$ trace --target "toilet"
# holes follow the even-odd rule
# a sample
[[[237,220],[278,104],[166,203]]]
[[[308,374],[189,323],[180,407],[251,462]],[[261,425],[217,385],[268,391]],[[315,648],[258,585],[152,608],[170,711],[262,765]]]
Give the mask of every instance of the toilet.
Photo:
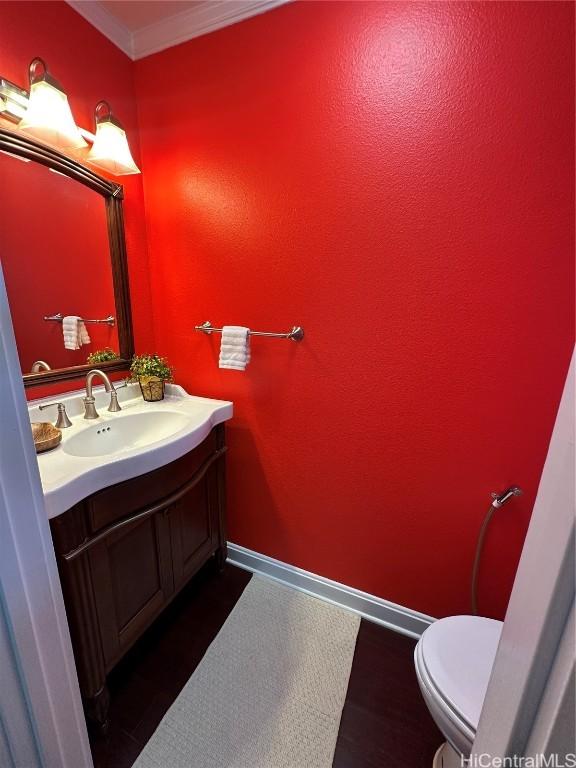
[[[460,768],[464,764],[462,758],[469,757],[476,732],[503,625],[501,621],[475,616],[454,616],[441,619],[430,625],[423,633],[415,649],[415,666],[420,689],[431,715],[446,739],[446,743],[439,748],[433,762],[434,768]]]

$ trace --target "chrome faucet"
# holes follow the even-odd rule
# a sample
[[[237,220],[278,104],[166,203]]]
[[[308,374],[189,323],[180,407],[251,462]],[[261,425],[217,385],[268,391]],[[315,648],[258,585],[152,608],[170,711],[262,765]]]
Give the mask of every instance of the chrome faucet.
[[[94,377],[99,376],[104,382],[105,391],[110,394],[110,403],[107,410],[111,412],[117,412],[121,410],[118,400],[116,389],[106,374],[101,369],[94,369],[88,372],[86,379],[86,395],[83,399],[85,410],[84,419],[95,419],[99,417],[95,407],[95,399],[92,392],[92,384]]]

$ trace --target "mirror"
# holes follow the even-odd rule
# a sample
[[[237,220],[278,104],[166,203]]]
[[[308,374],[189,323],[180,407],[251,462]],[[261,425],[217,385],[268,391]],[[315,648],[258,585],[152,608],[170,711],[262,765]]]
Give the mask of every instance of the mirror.
[[[101,177],[68,157],[25,136],[0,128],[0,209],[2,213],[0,232],[0,261],[4,273],[24,382],[27,386],[83,376],[89,368],[87,358],[89,354],[108,348],[119,354],[118,360],[96,363],[110,371],[126,368],[133,353],[133,347],[122,212],[122,187]],[[86,334],[79,332],[75,342],[73,321],[63,321],[65,316],[83,317]]]

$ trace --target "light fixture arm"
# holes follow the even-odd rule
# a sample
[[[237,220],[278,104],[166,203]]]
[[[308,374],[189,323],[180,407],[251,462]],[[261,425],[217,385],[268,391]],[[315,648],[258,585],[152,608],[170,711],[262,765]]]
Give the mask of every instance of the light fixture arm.
[[[96,104],[95,111],[95,118],[96,124],[108,121],[112,117],[112,113],[111,108],[109,102],[105,100],[101,100]]]
[[[35,84],[44,81],[61,92],[64,93],[64,89],[59,81],[51,75],[45,62],[41,57],[35,57],[31,62],[29,66],[29,77],[30,87]]]
[[[47,66],[44,60],[40,57],[36,57],[30,62],[29,69],[29,78],[30,84],[44,80],[48,74]],[[38,72],[38,68],[42,68],[42,72]]]
[[[95,107],[95,121],[96,125],[109,122],[113,124],[122,130],[124,130],[122,123],[118,120],[112,112],[109,102],[105,100],[100,100]]]

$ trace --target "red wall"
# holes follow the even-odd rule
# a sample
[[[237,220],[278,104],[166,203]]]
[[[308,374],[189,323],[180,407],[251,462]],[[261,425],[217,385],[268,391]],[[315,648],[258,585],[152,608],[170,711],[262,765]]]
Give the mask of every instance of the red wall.
[[[94,131],[94,107],[101,98],[107,99],[127,130],[132,151],[138,164],[139,158],[137,120],[132,61],[64,2],[4,2],[0,3],[0,28],[2,35],[0,54],[0,75],[26,87],[28,80],[28,64],[36,55],[44,58],[52,74],[61,82],[67,93],[77,124]],[[136,347],[142,349],[153,347],[153,327],[150,309],[150,290],[141,175],[121,178],[125,191],[124,211]],[[71,388],[69,384],[27,389],[28,397],[37,397]],[[35,226],[25,200],[22,205],[22,224],[27,227]],[[83,274],[79,271],[71,277],[76,279],[78,292],[83,290]]]
[[[233,399],[237,411],[229,433],[229,532],[231,541],[435,616],[469,611],[469,571],[477,533],[493,491],[518,482],[526,494],[499,512],[489,533],[481,580],[481,609],[488,615],[503,616],[533,503],[573,344],[573,6],[568,3],[486,3],[298,2],[137,62],[136,75],[157,345],[176,366],[178,380],[194,393]],[[303,324],[307,337],[302,344],[254,338],[252,362],[246,374],[217,369],[218,340],[193,333],[193,326],[205,320],[275,331]]]
[[[479,3],[297,2],[133,64],[64,2],[1,2],[2,75],[25,84],[28,60],[41,54],[67,90],[78,123],[90,127],[94,103],[105,96],[125,124],[144,177],[127,177],[125,206],[130,275],[137,349],[155,347],[176,365],[178,380],[194,393],[233,399],[237,413],[229,431],[229,524],[232,541],[433,615],[468,611],[468,579],[477,531],[493,490],[518,482],[526,493],[497,514],[488,538],[481,583],[481,608],[487,615],[502,616],[530,515],[573,343],[573,6],[568,3]],[[278,331],[302,323],[308,335],[302,344],[254,338],[252,363],[245,374],[217,369],[218,340],[191,331],[204,319]],[[145,231],[142,180],[146,199]]]

